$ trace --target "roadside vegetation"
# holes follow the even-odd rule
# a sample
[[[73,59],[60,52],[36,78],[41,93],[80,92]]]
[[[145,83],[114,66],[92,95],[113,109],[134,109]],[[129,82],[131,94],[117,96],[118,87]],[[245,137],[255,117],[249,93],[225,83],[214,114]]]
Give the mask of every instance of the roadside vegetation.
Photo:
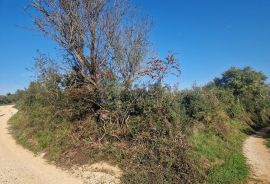
[[[38,81],[31,84],[17,105],[19,111],[11,120],[12,131],[18,142],[37,153],[46,152],[47,158],[63,166],[70,166],[74,164],[82,164],[105,160],[110,163],[119,165],[126,173],[121,180],[125,183],[150,183],[154,181],[162,183],[177,183],[181,182],[192,183],[196,182],[217,183],[234,183],[243,182],[247,179],[248,171],[242,152],[242,144],[246,134],[252,133],[253,129],[266,126],[269,120],[263,117],[269,117],[268,106],[263,107],[261,111],[249,112],[241,101],[241,96],[235,96],[231,90],[217,85],[213,82],[203,87],[195,87],[191,90],[179,91],[160,84],[156,84],[143,88],[134,88],[128,91],[122,91],[115,96],[111,97],[112,102],[101,104],[106,108],[102,117],[90,113],[81,119],[75,119],[68,114],[72,112],[77,115],[85,105],[79,106],[77,101],[64,102],[71,99],[69,95],[64,95],[65,91],[59,90],[57,94],[62,98],[57,100],[55,96],[50,97],[50,91]],[[248,73],[247,77],[251,77],[250,72],[260,74],[248,68],[242,69],[232,68],[223,74],[234,71],[238,74]],[[269,100],[266,93],[262,93],[263,97],[255,95],[260,99]],[[261,81],[262,91],[267,92],[267,86]],[[69,105],[77,107],[72,110],[68,109]],[[121,122],[121,117],[127,122]],[[257,100],[252,102],[259,105]],[[128,120],[123,118],[128,116]],[[256,119],[261,120],[256,123]],[[257,81],[251,85],[257,84]],[[230,81],[234,79],[230,77]]]
[[[265,136],[266,140],[266,145],[269,149],[270,147],[270,131],[269,131],[267,132],[266,133],[266,138]]]
[[[242,143],[246,135],[259,128],[269,125],[270,107],[269,86],[266,82],[267,76],[248,67],[242,69],[233,67],[224,72],[221,77],[216,79],[201,87],[195,86],[189,90],[181,90],[163,82],[169,77],[177,77],[181,73],[177,58],[170,52],[164,60],[154,56],[149,57],[150,49],[148,37],[149,23],[146,18],[141,16],[128,1],[121,1],[115,0],[110,3],[104,0],[92,1],[72,1],[45,0],[33,2],[30,6],[31,11],[36,11],[34,22],[40,31],[57,42],[61,48],[62,58],[57,60],[40,53],[36,59],[35,66],[37,77],[28,87],[16,105],[19,111],[10,121],[12,133],[20,144],[37,153],[45,152],[48,159],[66,167],[76,164],[90,164],[101,160],[113,164],[117,164],[125,172],[121,179],[123,183],[238,183],[247,180],[248,172],[242,153]]]
[[[270,138],[268,138],[266,144],[269,149],[270,147]]]
[[[21,97],[22,99],[22,96],[24,91],[22,90],[17,90],[14,94],[8,93],[5,95],[0,95],[0,105],[2,105],[15,104]]]

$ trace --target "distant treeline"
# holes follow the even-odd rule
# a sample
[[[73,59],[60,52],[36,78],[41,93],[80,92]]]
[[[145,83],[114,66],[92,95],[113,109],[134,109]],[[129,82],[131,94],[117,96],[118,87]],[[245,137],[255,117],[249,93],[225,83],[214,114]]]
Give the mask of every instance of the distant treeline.
[[[5,95],[0,95],[0,105],[5,105],[14,103],[18,101],[22,96],[24,92],[23,90],[17,90],[16,92],[12,94],[13,93],[8,93]]]

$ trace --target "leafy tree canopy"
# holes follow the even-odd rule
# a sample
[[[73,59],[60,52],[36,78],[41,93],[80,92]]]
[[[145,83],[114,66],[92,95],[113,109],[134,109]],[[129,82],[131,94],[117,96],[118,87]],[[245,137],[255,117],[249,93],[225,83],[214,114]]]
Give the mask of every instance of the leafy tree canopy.
[[[215,77],[214,82],[216,86],[232,90],[234,95],[238,97],[242,95],[249,94],[257,95],[261,96],[263,92],[265,92],[266,86],[267,88],[266,81],[267,78],[263,73],[255,71],[250,67],[246,67],[242,69],[236,68],[237,67],[233,67],[223,73],[221,78],[216,78]]]

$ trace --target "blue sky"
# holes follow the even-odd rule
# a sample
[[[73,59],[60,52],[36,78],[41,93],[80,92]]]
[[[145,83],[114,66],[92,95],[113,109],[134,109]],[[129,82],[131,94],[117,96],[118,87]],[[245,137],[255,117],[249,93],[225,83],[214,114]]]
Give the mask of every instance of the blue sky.
[[[264,72],[270,78],[270,0],[165,0],[134,0],[142,12],[153,19],[154,25],[151,35],[151,40],[156,51],[161,56],[165,56],[168,51],[172,50],[177,53],[182,69],[181,78],[177,81],[182,89],[191,87],[195,82],[199,85],[203,85],[222,73],[231,66],[235,66],[239,67],[250,66],[257,70]],[[19,88],[23,88],[27,86],[32,78],[30,72],[25,69],[32,66],[37,49],[45,53],[55,54],[56,50],[56,46],[53,42],[34,31],[28,30],[22,27],[31,27],[31,18],[22,10],[28,0],[0,0],[0,23],[1,21],[0,33],[0,94],[4,94],[10,91],[12,92]]]

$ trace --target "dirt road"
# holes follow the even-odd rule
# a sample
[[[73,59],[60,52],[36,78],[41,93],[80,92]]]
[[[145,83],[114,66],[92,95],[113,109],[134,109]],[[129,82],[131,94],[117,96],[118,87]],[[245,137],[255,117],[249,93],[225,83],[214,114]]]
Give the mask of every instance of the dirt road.
[[[270,132],[270,127],[268,127],[247,138],[247,140],[245,141],[243,149],[245,157],[247,158],[247,162],[250,166],[252,175],[251,176],[251,183],[270,184],[270,149],[265,146],[265,141],[264,137],[265,137],[267,132]]]
[[[34,157],[32,153],[22,148],[21,146],[17,145],[15,141],[8,132],[7,125],[8,119],[17,111],[11,106],[0,106],[0,183],[3,184],[80,184],[83,182],[78,179],[59,169],[52,165],[50,165],[43,159],[39,157]]]

